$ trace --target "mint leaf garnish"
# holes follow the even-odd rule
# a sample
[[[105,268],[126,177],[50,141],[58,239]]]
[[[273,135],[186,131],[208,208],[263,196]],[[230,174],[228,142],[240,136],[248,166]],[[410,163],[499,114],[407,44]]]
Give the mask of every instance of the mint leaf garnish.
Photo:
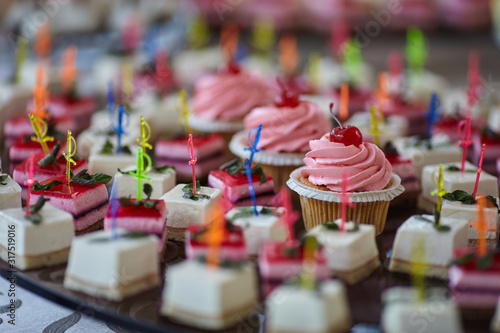
[[[4,175],[0,175],[0,185],[7,185],[7,183],[5,182],[8,178],[8,175],[6,174]]]
[[[30,205],[30,207],[25,209],[29,209],[30,215],[26,216],[25,214],[25,218],[29,220],[35,224],[39,224],[42,220],[42,218],[39,212],[43,207],[46,202],[50,200],[50,198],[45,198],[42,194],[34,205]]]
[[[63,184],[61,181],[57,180],[53,180],[50,182],[45,184],[41,184],[36,181],[33,185],[32,190],[35,192],[49,190],[61,184]]]
[[[113,178],[110,176],[102,173],[98,173],[91,175],[87,173],[87,169],[84,169],[77,174],[71,177],[70,183],[82,185],[89,185],[106,184]]]
[[[99,154],[108,155],[112,155],[114,152],[114,147],[110,140],[108,138],[105,143],[99,152]]]
[[[188,184],[183,187],[182,190],[184,193],[183,198],[190,199],[196,201],[206,199],[210,199],[210,196],[203,194],[202,194],[198,192],[201,190],[201,186],[199,181],[197,179],[196,184],[196,190],[198,193],[194,194],[193,188],[193,184],[191,183]]]
[[[236,159],[235,159],[224,164],[218,169],[223,170],[225,170],[228,174],[233,175],[239,174],[246,175],[246,172],[245,167],[237,157]],[[251,174],[260,176],[261,185],[262,184],[267,182],[267,177],[264,172],[260,165],[255,165],[251,170]]]
[[[53,148],[52,152],[51,152],[41,159],[38,163],[39,165],[43,167],[47,167],[50,164],[56,163],[57,159],[57,156],[60,150],[60,143],[59,140]]]

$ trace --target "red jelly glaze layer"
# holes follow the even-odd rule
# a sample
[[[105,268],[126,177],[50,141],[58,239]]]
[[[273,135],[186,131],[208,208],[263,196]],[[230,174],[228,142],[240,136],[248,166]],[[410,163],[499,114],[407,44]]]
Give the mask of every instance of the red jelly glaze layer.
[[[487,273],[493,273],[500,274],[500,253],[496,252],[489,252],[493,259],[493,264],[488,268],[480,271]],[[464,271],[473,272],[478,272],[477,263],[477,257],[470,261],[465,264],[459,265]],[[476,252],[478,249],[470,248],[460,248],[455,250],[454,257],[456,259],[461,257],[467,254]]]
[[[43,152],[42,148],[39,142],[28,139],[23,136],[20,137],[14,142],[11,147],[14,147],[18,149],[29,149],[31,150],[39,148],[39,150]],[[55,145],[58,141],[59,140],[56,140],[52,141],[48,141],[46,142],[49,149],[52,150]]]
[[[154,202],[158,202],[155,208],[148,208],[143,205],[135,206],[134,205],[128,206],[122,206],[118,203],[118,210],[115,218],[126,217],[149,218],[162,218],[162,212],[166,212],[166,206],[164,200],[149,200]],[[109,209],[106,216],[108,218],[112,218],[112,214],[111,209]],[[135,199],[130,199],[131,202],[134,203],[138,200]],[[113,199],[117,201],[119,199]]]
[[[500,137],[497,138],[488,136],[487,134],[482,134],[481,137],[481,145],[485,143],[487,147],[491,147],[493,145],[500,145]]]
[[[238,186],[248,184],[247,176],[240,173],[233,175],[228,174],[226,170],[210,170],[210,175],[224,182],[224,184],[230,187]],[[252,183],[260,183],[260,175],[252,175]],[[272,181],[272,177],[266,174],[268,181]]]
[[[55,163],[50,164],[44,167],[37,163],[46,156],[43,151],[34,155],[34,159],[36,163],[34,165],[34,171],[35,179],[37,174],[40,175],[53,175],[55,176],[61,174],[65,174],[66,172],[67,163],[64,157],[60,156]],[[15,169],[24,172],[28,172],[29,168],[29,159],[24,160],[24,161],[17,165]],[[87,162],[84,160],[76,160],[76,165],[72,165],[72,168],[75,169],[80,167]]]
[[[245,247],[244,236],[241,227],[237,226],[233,226],[231,229],[226,228],[224,235],[224,239],[221,245],[222,247],[239,248]],[[194,225],[187,227],[190,235],[196,234],[201,232],[202,234],[206,230],[206,226]],[[198,237],[196,240],[190,237],[189,242],[192,247],[208,247],[207,243]]]
[[[63,199],[74,199],[88,191],[92,191],[96,188],[100,186],[105,186],[104,184],[90,185],[71,184],[71,194],[69,190],[67,183],[67,177],[64,175],[59,175],[42,182],[41,184],[45,184],[49,183],[54,180],[58,180],[64,183],[60,184],[50,189],[37,192],[37,194],[42,194],[46,197],[55,197]]]
[[[402,158],[400,155],[396,154],[389,154],[385,153],[385,156],[387,160],[392,164],[390,165],[408,164],[412,164],[411,160]]]

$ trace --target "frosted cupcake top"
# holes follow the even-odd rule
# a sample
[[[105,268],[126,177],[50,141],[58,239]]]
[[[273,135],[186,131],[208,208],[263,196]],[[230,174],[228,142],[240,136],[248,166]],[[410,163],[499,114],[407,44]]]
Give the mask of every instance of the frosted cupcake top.
[[[272,152],[307,152],[309,149],[309,141],[320,138],[323,133],[329,131],[330,126],[330,122],[326,117],[320,106],[315,103],[307,101],[301,101],[295,106],[287,106],[279,107],[274,104],[268,106],[255,108],[244,119],[245,130],[247,133],[252,129],[262,124],[262,129],[259,144],[259,148]]]
[[[203,77],[197,82],[195,92],[193,99],[193,113],[201,118],[209,120],[224,120],[228,121],[241,120],[252,108],[268,104],[273,101],[273,94],[269,86],[262,80],[258,77],[241,70],[237,73],[230,73],[226,72]]]
[[[348,180],[348,191],[362,192],[367,191],[376,191],[384,189],[390,181],[392,174],[392,167],[382,151],[375,144],[364,142],[358,146],[352,144],[347,146],[343,143],[330,141],[330,133],[327,133],[318,140],[311,140],[309,144],[311,149],[306,155],[303,162],[307,165],[301,171],[301,176],[307,178],[312,184],[320,186],[325,186],[332,191],[338,192],[342,192],[343,173],[347,170]]]

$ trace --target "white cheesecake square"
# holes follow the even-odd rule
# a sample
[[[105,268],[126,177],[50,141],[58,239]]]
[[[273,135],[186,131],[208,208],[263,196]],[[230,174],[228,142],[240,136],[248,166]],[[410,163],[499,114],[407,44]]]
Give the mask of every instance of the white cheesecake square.
[[[250,255],[258,255],[260,251],[262,244],[267,241],[282,242],[286,240],[287,234],[287,230],[284,224],[280,223],[280,219],[279,215],[283,212],[283,209],[276,210],[267,208],[261,206],[257,206],[257,208],[259,215],[250,214],[239,217],[236,214],[249,211],[253,212],[253,207],[247,206],[235,208],[229,211],[226,215],[227,220],[237,226],[241,227],[243,231],[246,245],[247,253]]]
[[[112,240],[112,230],[102,230],[86,234],[75,238],[72,243],[69,259],[65,274],[64,284],[65,288],[85,293],[89,295],[117,301],[153,287],[159,284],[158,241],[156,236],[146,234],[139,237],[126,237],[127,231],[118,228],[118,239]]]
[[[29,269],[48,266],[52,266],[66,262],[68,258],[69,249],[74,236],[74,232],[73,219],[72,215],[53,206],[49,203],[45,203],[42,209],[38,212],[41,217],[41,222],[36,224],[25,218],[25,210],[20,208],[11,208],[0,211],[0,234],[5,236],[0,238],[0,251],[1,257],[6,263],[10,252],[15,254],[14,259],[14,266],[20,269]],[[9,237],[14,240],[9,242]]]
[[[20,185],[16,182],[8,175],[0,173],[0,177],[7,176],[6,180],[0,181],[0,210],[11,208],[21,208],[21,189]]]
[[[465,164],[465,172],[457,171],[447,171],[448,167],[461,168],[461,162],[457,162],[455,163],[448,163],[444,164],[443,181],[443,189],[448,192],[452,192],[456,190],[462,190],[472,195],[474,189],[477,173],[477,167],[467,161]],[[432,196],[431,193],[435,190],[438,183],[439,173],[439,164],[428,165],[423,168],[422,177],[422,194],[428,199],[435,203],[437,202],[437,196]],[[490,175],[483,170],[480,175],[477,194],[488,195],[495,197],[499,197],[498,186],[498,181],[497,177]]]
[[[453,259],[453,254],[456,248],[465,247],[468,245],[468,221],[458,219],[444,218],[441,219],[441,225],[450,227],[448,231],[439,231],[434,225],[434,216],[430,215],[414,215],[405,221],[397,230],[391,255],[389,268],[390,270],[404,273],[410,273],[411,268],[414,264],[415,256],[413,249],[415,243],[421,241],[424,245],[424,263],[429,266],[425,271],[426,275],[443,279],[447,279],[449,266]]]
[[[351,326],[350,312],[347,301],[345,288],[340,281],[327,281],[320,284],[318,290],[304,289],[297,285],[282,285],[273,290],[266,300],[266,332],[343,332],[348,330]]]
[[[448,332],[459,333],[463,332],[459,312],[454,303],[447,298],[447,293],[446,289],[436,288],[426,291],[426,298],[422,302],[417,301],[417,292],[414,288],[404,287],[394,287],[385,291],[382,296],[382,301],[384,305],[381,318],[381,325],[384,332],[389,333],[427,333]]]
[[[469,240],[478,240],[478,235],[476,229],[476,223],[478,208],[477,204],[464,204],[458,201],[443,200],[441,211],[441,218],[450,218],[463,220],[468,222],[468,236]],[[489,208],[484,208],[485,219],[487,223],[488,227],[486,235],[486,239],[493,240],[497,240],[499,219],[498,208],[494,207]]]
[[[189,225],[198,224],[206,224],[211,222],[210,217],[211,209],[215,201],[221,199],[221,190],[203,186],[202,185],[199,193],[210,197],[206,199],[193,200],[188,198],[184,198],[183,188],[188,184],[178,184],[171,190],[163,195],[161,199],[165,201],[168,210],[167,223],[167,227],[185,230]]]
[[[401,157],[411,159],[416,169],[418,178],[420,179],[424,166],[443,163],[457,162],[461,160],[461,149],[448,139],[450,138],[443,134],[433,135],[431,139],[432,148],[430,149],[419,143],[416,137],[395,138],[394,145]]]
[[[323,225],[316,226],[308,234],[316,237],[319,243],[323,246],[325,254],[328,258],[328,266],[334,273],[355,271],[363,267],[374,260],[374,258],[378,260],[378,250],[375,241],[375,228],[373,225],[361,224],[356,225],[354,222],[346,222],[346,231],[342,232],[338,230],[332,230]],[[340,218],[334,222],[339,227],[341,223]]]
[[[163,301],[160,311],[163,315],[169,316],[175,320],[206,329],[222,329],[232,325],[252,311],[258,302],[258,291],[256,271],[252,264],[244,264],[240,267],[223,268],[218,266],[214,267],[198,261],[188,260],[169,267],[166,274],[166,282],[163,294]]]
[[[117,154],[115,151],[111,154],[102,154],[101,152],[102,146],[95,146],[92,150],[88,160],[88,170],[89,174],[94,174],[100,172],[111,176],[117,173],[118,169],[122,169],[132,165],[136,165],[136,147],[130,147],[131,151],[131,154],[123,153]]]
[[[146,174],[147,177],[151,178],[151,181],[143,179],[141,184],[150,184],[153,190],[151,195],[151,199],[158,199],[176,186],[176,172],[174,168],[169,168],[162,171],[151,171]],[[114,176],[114,181],[117,185],[117,197],[130,197],[136,199],[137,197],[137,180],[134,176],[117,172]],[[136,166],[128,166],[120,171],[127,172],[136,170]]]
[[[384,147],[388,142],[392,142],[396,138],[401,138],[406,134],[408,127],[408,119],[402,116],[395,115],[386,117],[383,121],[378,121],[379,132],[378,138],[380,147]],[[374,136],[372,133],[371,114],[367,112],[359,112],[352,115],[347,122],[347,124],[355,126],[361,131],[364,141],[374,142]]]

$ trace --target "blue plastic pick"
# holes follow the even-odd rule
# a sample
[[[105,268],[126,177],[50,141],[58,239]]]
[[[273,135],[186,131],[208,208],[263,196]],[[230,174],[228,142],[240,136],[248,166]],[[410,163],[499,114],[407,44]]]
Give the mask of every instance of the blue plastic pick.
[[[117,149],[116,151],[118,154],[122,152],[122,149],[121,138],[123,134],[127,135],[126,131],[125,130],[127,126],[128,128],[129,118],[128,113],[125,112],[123,105],[120,105],[118,115],[118,120],[117,125],[112,127],[115,131],[117,135]],[[124,117],[125,116],[126,121],[124,124]]]
[[[114,240],[118,239],[117,228],[117,221],[118,205],[119,203],[117,195],[117,183],[116,178],[113,182],[111,189],[110,200],[110,210],[112,222],[112,240]]]
[[[439,100],[439,96],[434,91],[431,96],[429,107],[429,111],[427,119],[428,124],[427,125],[426,138],[431,138],[434,126],[434,122],[436,121],[437,112]]]
[[[258,216],[259,214],[257,210],[256,196],[255,193],[252,180],[251,166],[250,162],[247,158],[245,161],[245,167],[247,179],[249,183],[249,190],[253,207],[254,207],[254,212],[255,216]]]
[[[111,80],[108,82],[107,97],[107,110],[110,118],[110,122],[112,125],[114,116],[115,101],[113,89],[113,83]]]
[[[259,126],[254,128],[249,132],[248,137],[248,142],[250,146],[250,148],[245,148],[245,151],[249,151],[251,152],[249,160],[250,166],[253,162],[254,154],[263,150],[257,148],[260,138],[261,131],[262,129],[262,125],[260,124]],[[254,136],[254,141],[251,140],[252,134],[252,133],[256,131],[255,138]]]

